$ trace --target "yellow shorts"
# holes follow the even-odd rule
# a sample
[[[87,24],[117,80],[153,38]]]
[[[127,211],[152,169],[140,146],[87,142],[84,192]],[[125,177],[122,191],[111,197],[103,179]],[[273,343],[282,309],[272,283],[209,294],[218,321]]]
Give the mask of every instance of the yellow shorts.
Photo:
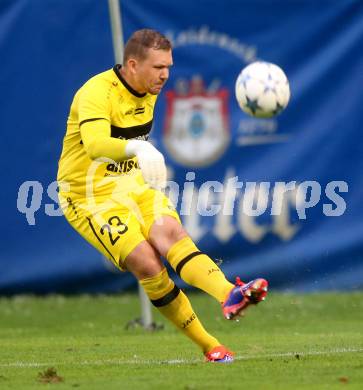
[[[114,195],[112,200],[102,197],[94,197],[90,200],[71,193],[59,193],[59,199],[65,217],[75,230],[121,270],[125,271],[124,260],[139,243],[148,239],[149,231],[153,223],[163,215],[170,215],[180,222],[179,215],[170,201],[162,192],[148,188],[140,193],[130,193],[126,195],[120,195],[118,200]]]

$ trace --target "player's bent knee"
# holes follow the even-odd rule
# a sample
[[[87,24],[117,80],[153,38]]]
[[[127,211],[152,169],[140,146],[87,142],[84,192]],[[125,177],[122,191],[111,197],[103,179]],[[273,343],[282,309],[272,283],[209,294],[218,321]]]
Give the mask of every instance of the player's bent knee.
[[[169,248],[175,243],[179,241],[188,235],[181,224],[177,220],[172,217],[168,216],[164,216],[161,221],[157,221],[152,227],[150,231],[149,240],[152,245],[156,248],[161,255],[165,257]]]
[[[169,236],[171,240],[171,241],[176,242],[180,240],[188,235],[184,228],[183,227],[179,222],[174,219],[173,220],[170,224],[170,231]]]
[[[133,249],[131,253],[125,258],[124,264],[127,270],[133,273],[138,280],[152,277],[156,275],[162,271],[163,265],[158,253],[156,251],[147,241],[143,241]]]

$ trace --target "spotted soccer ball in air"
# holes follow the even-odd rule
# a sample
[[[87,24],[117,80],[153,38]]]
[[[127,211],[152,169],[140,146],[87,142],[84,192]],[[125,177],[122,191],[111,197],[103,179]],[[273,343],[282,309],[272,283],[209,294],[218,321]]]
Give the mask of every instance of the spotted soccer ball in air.
[[[267,118],[275,116],[285,109],[290,99],[290,91],[289,82],[284,72],[279,66],[267,62],[257,61],[243,68],[236,81],[235,88],[236,98],[241,109],[249,115],[260,118]]]

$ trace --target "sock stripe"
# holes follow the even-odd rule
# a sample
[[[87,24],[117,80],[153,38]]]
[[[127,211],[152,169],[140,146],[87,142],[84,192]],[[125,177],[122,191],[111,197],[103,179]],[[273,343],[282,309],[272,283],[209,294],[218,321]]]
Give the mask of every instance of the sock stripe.
[[[180,276],[181,269],[183,268],[185,264],[193,258],[199,255],[203,254],[203,253],[199,251],[196,251],[191,253],[179,262],[175,269],[176,273]]]
[[[171,302],[179,295],[180,291],[179,286],[178,288],[175,284],[173,289],[174,290],[172,290],[161,298],[155,300],[151,300],[151,303],[156,307],[161,307],[167,305]]]

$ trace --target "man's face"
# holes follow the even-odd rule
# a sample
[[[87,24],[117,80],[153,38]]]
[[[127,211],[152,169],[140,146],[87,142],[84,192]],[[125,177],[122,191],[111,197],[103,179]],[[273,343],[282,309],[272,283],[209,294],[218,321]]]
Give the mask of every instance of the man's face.
[[[173,63],[171,50],[159,50],[151,48],[147,51],[147,56],[144,60],[138,61],[135,65],[135,75],[142,91],[155,95],[159,94],[163,86],[166,82],[169,76],[169,70]]]

